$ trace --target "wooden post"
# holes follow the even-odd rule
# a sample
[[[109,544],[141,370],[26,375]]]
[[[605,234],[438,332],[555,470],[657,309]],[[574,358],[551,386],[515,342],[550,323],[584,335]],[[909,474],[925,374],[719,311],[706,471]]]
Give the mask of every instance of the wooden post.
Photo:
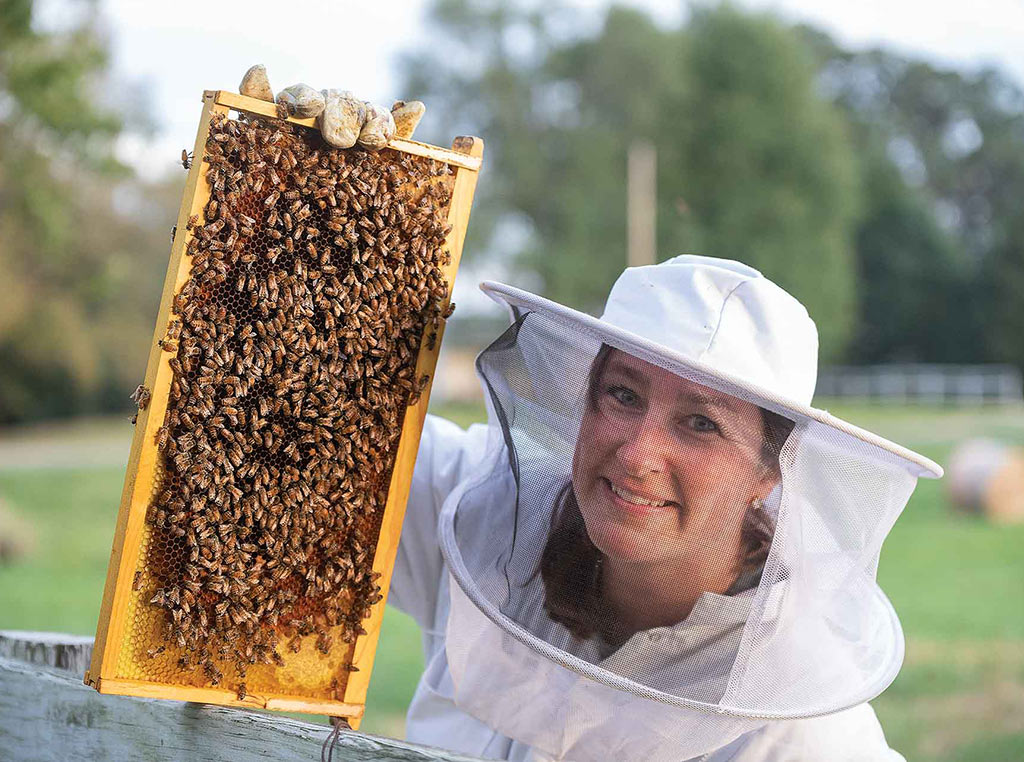
[[[103,696],[80,682],[81,666],[89,661],[93,639],[54,633],[0,631],[0,758],[60,762],[69,758],[116,760],[174,760],[200,759],[212,762],[244,762],[267,759],[302,762],[318,759],[330,727],[242,709],[120,696]],[[473,758],[391,739],[344,731],[338,735],[333,758],[349,761],[378,762],[480,762]]]
[[[633,267],[656,264],[656,148],[647,141],[637,140],[630,145],[628,153],[627,188],[628,266]]]

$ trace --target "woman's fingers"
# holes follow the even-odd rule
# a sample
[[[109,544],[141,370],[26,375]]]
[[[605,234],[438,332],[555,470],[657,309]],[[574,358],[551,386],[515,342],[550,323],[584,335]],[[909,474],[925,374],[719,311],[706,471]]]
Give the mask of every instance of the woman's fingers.
[[[376,151],[384,148],[395,134],[396,124],[391,112],[370,102],[365,102],[365,120],[359,134],[358,141],[362,146],[370,150]]]
[[[317,122],[326,143],[339,148],[351,148],[359,138],[366,118],[366,104],[353,96],[351,92],[332,89],[323,91],[325,106]]]
[[[274,95],[270,85],[265,67],[262,65],[254,65],[246,72],[241,81],[239,88],[239,93],[251,97],[270,102],[274,102]]]
[[[411,138],[416,127],[425,112],[425,105],[419,101],[404,101],[398,100],[393,105],[391,111],[396,127],[395,136],[402,138]]]
[[[280,116],[287,110],[287,115],[302,118],[315,118],[324,138],[331,146],[348,149],[357,143],[370,150],[377,151],[386,146],[392,137],[410,138],[425,111],[425,105],[419,101],[396,101],[390,110],[369,102],[360,100],[349,91],[333,89],[319,91],[304,83],[298,83],[282,90],[275,98],[264,65],[253,65],[244,75],[239,88],[240,94],[279,104]]]
[[[325,97],[321,92],[303,83],[299,83],[286,88],[277,95],[277,102],[286,106],[289,115],[301,118],[318,117],[325,108]]]

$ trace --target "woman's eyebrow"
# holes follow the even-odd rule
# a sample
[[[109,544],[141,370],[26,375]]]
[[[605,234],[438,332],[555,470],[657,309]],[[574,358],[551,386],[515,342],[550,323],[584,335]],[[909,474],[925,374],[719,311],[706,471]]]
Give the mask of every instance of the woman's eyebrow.
[[[647,384],[647,378],[640,372],[620,362],[612,362],[607,369],[606,373],[617,373],[638,384]]]
[[[735,408],[726,397],[707,395],[691,392],[681,392],[676,399],[681,402],[698,403],[713,408],[718,408],[726,410],[730,412],[735,412]]]

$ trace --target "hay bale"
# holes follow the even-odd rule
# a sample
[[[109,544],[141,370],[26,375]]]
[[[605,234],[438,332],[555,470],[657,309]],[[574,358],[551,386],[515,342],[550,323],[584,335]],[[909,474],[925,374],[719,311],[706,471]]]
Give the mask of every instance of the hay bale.
[[[1003,524],[1024,523],[1024,449],[1010,446],[1006,443],[988,439],[972,439],[959,444],[952,453],[947,474],[947,490],[955,507],[968,513],[981,515],[993,522]]]

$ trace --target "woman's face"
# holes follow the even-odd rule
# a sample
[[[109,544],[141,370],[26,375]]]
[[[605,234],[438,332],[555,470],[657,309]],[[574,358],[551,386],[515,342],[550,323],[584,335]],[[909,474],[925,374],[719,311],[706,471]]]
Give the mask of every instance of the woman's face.
[[[777,469],[766,466],[762,458],[763,423],[760,411],[755,405],[681,378],[668,371],[613,349],[594,388],[594,405],[586,405],[573,463],[573,488],[591,540],[608,558],[629,563],[677,565],[690,573],[708,577],[712,585],[727,589],[736,575],[743,517],[753,497],[764,499],[778,480]]]

